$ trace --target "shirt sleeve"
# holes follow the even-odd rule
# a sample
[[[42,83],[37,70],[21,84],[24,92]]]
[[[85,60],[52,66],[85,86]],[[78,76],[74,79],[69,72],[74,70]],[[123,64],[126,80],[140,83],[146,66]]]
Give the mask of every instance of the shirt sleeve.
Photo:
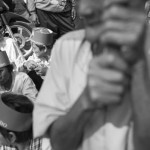
[[[54,47],[52,51],[51,60],[51,66],[48,71],[41,89],[38,96],[37,101],[36,101],[33,113],[34,135],[34,137],[38,137],[42,136],[47,133],[46,132],[48,128],[53,122],[55,120],[60,116],[65,114],[67,109],[66,107],[68,103],[69,99],[66,90],[65,75],[66,69],[65,71],[66,66],[64,65],[67,63],[63,62],[67,59],[62,58],[62,56],[60,50],[64,50],[63,44],[57,42]]]
[[[36,100],[36,99],[38,92],[33,81],[32,80],[28,75],[24,73],[25,75],[23,83],[23,87],[22,91],[23,95],[27,96],[31,101],[35,102]]]

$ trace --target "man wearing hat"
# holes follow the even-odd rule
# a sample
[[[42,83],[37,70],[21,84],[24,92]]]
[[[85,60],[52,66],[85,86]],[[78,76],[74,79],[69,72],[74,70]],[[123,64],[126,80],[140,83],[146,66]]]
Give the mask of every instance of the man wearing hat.
[[[14,93],[26,95],[30,100],[35,101],[37,94],[37,90],[35,86],[35,85],[30,77],[26,74],[22,72],[19,72],[13,71],[13,66],[10,62],[8,57],[5,51],[0,51],[0,94],[4,93],[5,92],[14,92]]]
[[[3,150],[29,150],[48,150],[50,149],[50,145],[49,140],[45,138],[41,138],[33,139],[32,132],[32,118],[33,104],[26,96],[12,93],[6,92],[8,93],[3,93],[0,97],[0,145]]]
[[[41,27],[36,27],[34,28],[33,29],[32,34],[30,39],[32,43],[32,47],[33,55],[28,58],[23,64],[23,71],[26,71],[33,80],[37,87],[37,89],[39,89],[41,85],[43,80],[40,79],[44,79],[44,77],[46,74],[47,70],[49,66],[49,62],[51,51],[51,50],[53,43],[53,32],[49,29]],[[36,79],[37,77],[37,81]]]

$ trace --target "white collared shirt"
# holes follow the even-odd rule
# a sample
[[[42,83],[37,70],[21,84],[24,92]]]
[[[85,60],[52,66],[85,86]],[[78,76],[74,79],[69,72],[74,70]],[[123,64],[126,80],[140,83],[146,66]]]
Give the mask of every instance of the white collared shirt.
[[[57,41],[52,51],[51,60],[51,66],[49,69],[42,87],[38,96],[38,101],[35,106],[33,116],[34,114],[34,137],[45,135],[48,128],[58,117],[66,114],[78,98],[86,85],[86,80],[88,69],[88,65],[90,61],[93,57],[92,53],[90,49],[90,44],[87,42],[82,43],[84,36],[84,31],[78,31],[72,32],[64,36]],[[102,109],[98,110],[91,119],[91,122],[86,126],[84,134],[84,140],[79,150],[133,150],[132,145],[132,139],[131,114],[130,102],[131,101],[127,100],[122,102],[119,106],[111,106],[106,109],[108,110]]]

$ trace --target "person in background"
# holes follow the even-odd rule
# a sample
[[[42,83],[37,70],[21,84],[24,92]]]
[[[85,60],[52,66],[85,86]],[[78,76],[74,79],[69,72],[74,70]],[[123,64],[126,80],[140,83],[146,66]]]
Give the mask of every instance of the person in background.
[[[18,94],[22,94],[28,97],[30,100],[34,102],[38,93],[37,89],[36,89],[35,85],[32,80],[26,73],[13,71],[13,66],[10,62],[8,57],[5,51],[0,51],[0,94],[1,94],[5,92],[13,92]]]
[[[148,1],[145,3],[145,7],[146,15],[147,19],[146,20],[149,25],[150,23],[150,1]]]
[[[32,119],[33,103],[25,96],[7,92],[0,95],[0,122],[1,120],[0,127],[0,149],[3,150],[27,150],[25,149],[32,150],[48,150],[52,149],[50,147],[49,140],[47,139],[41,138],[33,139],[32,124]]]
[[[75,19],[76,15],[76,11],[75,7],[76,3],[75,0],[53,0],[51,1],[47,0],[45,1],[41,0],[37,1],[33,0],[27,0],[27,7],[31,15],[31,17],[32,21],[36,24],[40,23],[40,26],[45,27],[50,29],[54,32],[54,36],[56,40],[58,38],[62,35],[70,31],[74,30],[74,24],[73,20]]]
[[[31,21],[29,12],[28,11],[26,4],[26,0],[12,0],[12,5],[11,6],[12,12],[16,13],[16,14],[20,15],[30,21]]]
[[[32,43],[32,48],[33,54],[25,61],[24,62],[20,67],[20,71],[25,71],[32,79],[36,85],[37,89],[39,90],[42,84],[43,80],[50,65],[50,59],[51,51],[53,43],[53,32],[49,29],[41,27],[37,27],[33,28],[32,34],[30,38],[30,39]]]
[[[48,71],[44,82],[39,94],[35,105],[33,114],[34,124],[34,137],[49,136],[53,150],[141,150],[150,150],[150,103],[149,86],[150,80],[149,71],[150,66],[148,50],[150,46],[149,42],[150,38],[150,30],[146,23],[144,10],[145,0],[80,0],[79,8],[81,15],[85,20],[85,29],[69,33],[58,40],[55,44],[52,50],[51,61],[51,66]]]
[[[21,58],[19,53],[15,45],[14,46],[14,42],[12,38],[6,37],[5,36],[4,28],[3,28],[1,24],[0,25],[0,50],[2,51],[6,51],[7,54],[9,58],[10,62],[14,64],[14,67],[16,67],[16,70],[20,64],[21,63],[23,62],[23,59]]]

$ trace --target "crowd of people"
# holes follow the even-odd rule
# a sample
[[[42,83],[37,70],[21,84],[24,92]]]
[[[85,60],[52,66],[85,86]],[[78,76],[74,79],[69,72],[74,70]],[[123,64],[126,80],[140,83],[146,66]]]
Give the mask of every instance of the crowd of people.
[[[150,97],[149,93],[150,85],[150,28],[149,24],[150,16],[150,1],[144,0],[37,0],[5,0],[0,2],[4,4],[2,7],[8,6],[9,10],[19,14],[33,23],[32,32],[30,37],[31,47],[31,54],[26,58],[22,57],[18,51],[14,42],[10,37],[6,37],[3,28],[0,31],[0,150],[150,150]],[[77,24],[76,19],[79,21]]]

